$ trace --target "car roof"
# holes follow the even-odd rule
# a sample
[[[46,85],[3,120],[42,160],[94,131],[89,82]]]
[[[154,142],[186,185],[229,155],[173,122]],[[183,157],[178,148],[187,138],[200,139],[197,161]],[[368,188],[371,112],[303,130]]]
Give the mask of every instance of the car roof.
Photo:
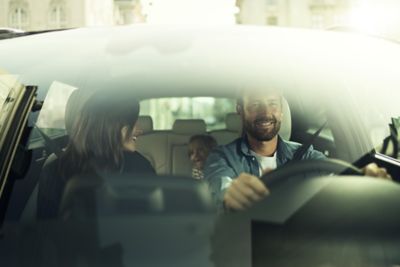
[[[201,95],[216,96],[233,96],[239,88],[264,86],[277,87],[281,89],[307,92],[311,94],[320,93],[323,87],[326,93],[341,88],[375,92],[378,89],[393,91],[400,82],[400,48],[398,44],[375,38],[347,33],[315,31],[311,30],[253,26],[201,27],[141,25],[100,28],[84,28],[40,34],[2,41],[0,47],[1,68],[7,72],[20,75],[21,81],[27,84],[38,84],[41,90],[45,90],[56,80],[82,88],[123,88],[132,89],[142,94],[142,98],[169,96],[197,96]]]

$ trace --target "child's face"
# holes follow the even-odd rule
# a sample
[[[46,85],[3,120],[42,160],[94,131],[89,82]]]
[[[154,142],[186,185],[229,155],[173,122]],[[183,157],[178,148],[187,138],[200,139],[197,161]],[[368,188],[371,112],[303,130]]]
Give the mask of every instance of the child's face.
[[[192,163],[193,167],[199,169],[203,169],[205,162],[208,156],[208,150],[199,144],[195,142],[191,144],[189,144],[189,157]]]

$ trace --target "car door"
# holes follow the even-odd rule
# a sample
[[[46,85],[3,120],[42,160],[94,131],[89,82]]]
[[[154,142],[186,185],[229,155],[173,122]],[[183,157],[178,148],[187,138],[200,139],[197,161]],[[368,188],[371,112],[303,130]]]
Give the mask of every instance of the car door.
[[[16,152],[27,122],[29,112],[30,112],[35,102],[37,87],[35,86],[25,86],[18,82],[17,76],[5,73],[0,73],[0,225],[2,225],[7,207],[7,203],[11,192],[13,180],[10,177],[10,172]]]

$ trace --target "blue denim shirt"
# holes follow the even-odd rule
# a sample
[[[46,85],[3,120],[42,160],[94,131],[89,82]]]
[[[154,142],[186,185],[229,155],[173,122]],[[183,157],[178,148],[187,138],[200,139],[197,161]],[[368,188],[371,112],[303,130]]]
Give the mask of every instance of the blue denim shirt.
[[[226,145],[218,147],[210,153],[206,162],[204,170],[204,177],[209,184],[213,198],[216,203],[217,207],[222,208],[223,196],[227,186],[225,187],[226,180],[234,179],[244,172],[255,176],[259,176],[259,163],[255,156],[251,154],[249,145],[246,137],[241,137]],[[281,166],[292,159],[294,154],[301,144],[294,142],[284,140],[279,136],[276,154],[277,167]],[[324,154],[316,150],[311,146],[301,159],[324,159],[326,158]]]

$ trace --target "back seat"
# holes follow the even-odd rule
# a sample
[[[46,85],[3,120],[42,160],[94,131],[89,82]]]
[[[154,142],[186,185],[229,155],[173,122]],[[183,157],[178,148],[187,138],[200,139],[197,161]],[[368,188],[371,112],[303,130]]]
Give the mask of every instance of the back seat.
[[[225,121],[226,125],[226,129],[218,130],[211,131],[210,134],[212,136],[216,139],[218,145],[224,145],[229,143],[236,139],[240,136],[242,129],[242,125],[240,117],[237,113],[227,113]]]
[[[191,166],[191,162],[188,155],[188,143],[191,136],[198,134],[206,134],[206,125],[203,119],[191,119],[189,120],[175,120],[173,127],[172,132],[169,136],[168,141],[168,145],[170,156],[170,172],[172,175],[183,176],[191,176],[192,169]]]
[[[139,130],[140,130],[142,134],[146,134],[152,132],[153,130],[153,122],[151,116],[146,115],[142,115],[141,117],[140,115],[137,121],[137,126]]]
[[[191,176],[191,163],[188,156],[188,142],[191,136],[199,134],[207,134],[205,120],[199,119],[175,120],[172,130],[164,131],[154,131],[151,116],[140,116],[138,122],[139,127],[143,131],[143,135],[139,136],[137,140],[137,150],[150,161],[157,173],[163,175]],[[242,126],[241,119],[239,115],[235,113],[229,113],[226,117],[226,129],[211,131],[209,134],[215,138],[218,145],[224,145],[229,143],[241,136]],[[284,140],[290,140],[291,132],[291,113],[287,102],[284,98],[282,104],[283,117],[279,134]]]
[[[154,132],[153,131],[153,122],[151,117],[149,116],[139,116],[137,123],[137,127],[140,133],[136,143],[137,149],[145,158],[149,160],[151,164],[158,174],[158,172],[156,168],[156,156],[152,155],[151,150],[151,146],[154,146],[150,143],[153,141],[157,143],[158,142],[163,142],[162,137]]]

